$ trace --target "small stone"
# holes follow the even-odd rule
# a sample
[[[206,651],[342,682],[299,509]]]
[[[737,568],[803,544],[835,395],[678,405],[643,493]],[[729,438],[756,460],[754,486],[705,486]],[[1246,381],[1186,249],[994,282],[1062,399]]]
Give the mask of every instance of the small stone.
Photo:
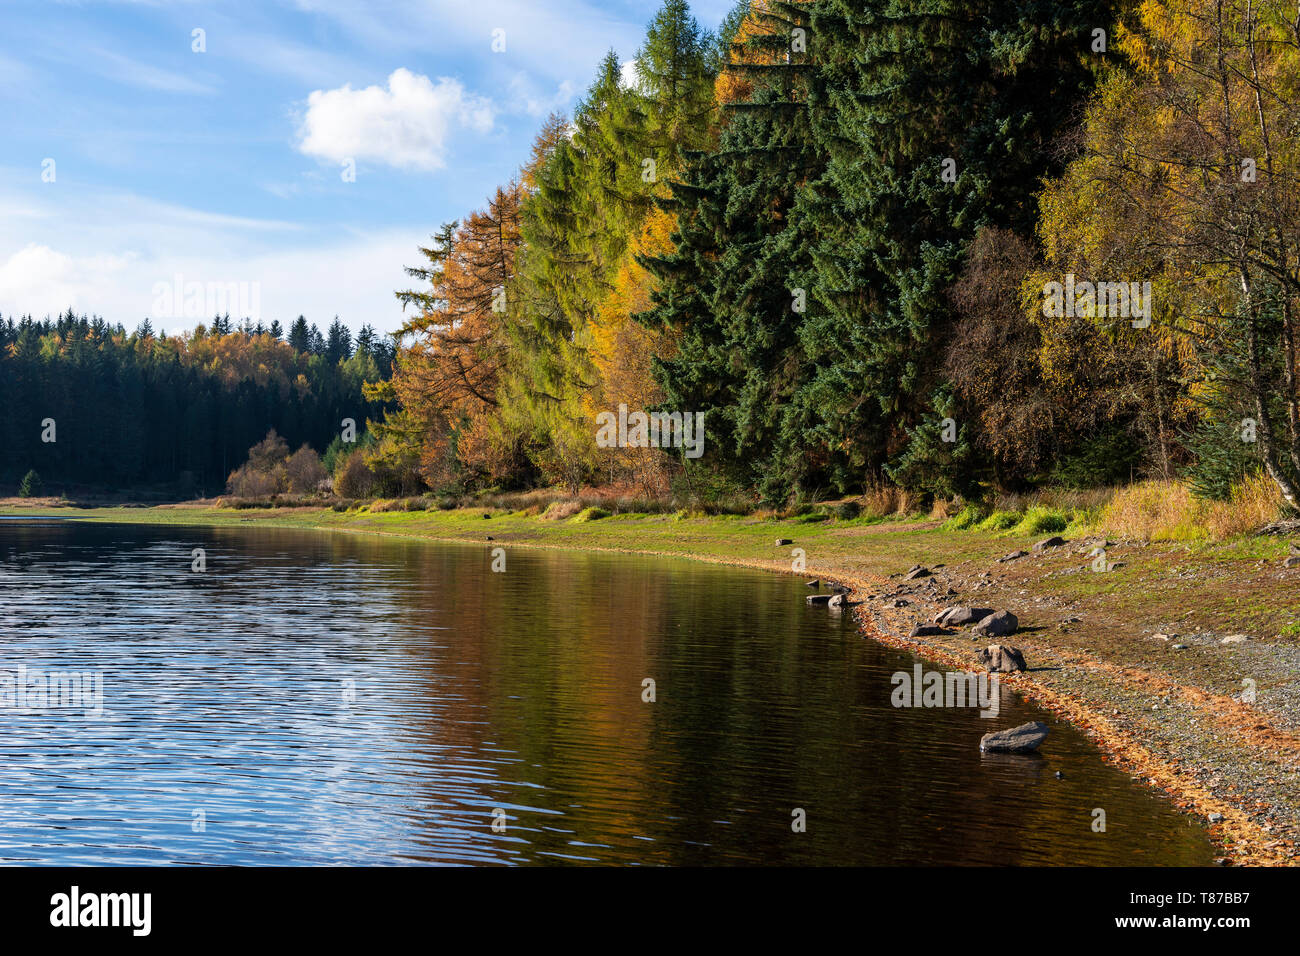
[[[780,547],[792,544],[794,542],[790,539],[780,538],[776,540],[776,546]]]
[[[1052,536],[1037,543],[1033,546],[1033,551],[1037,552],[1041,552],[1051,548],[1061,547],[1067,543],[1065,539],[1059,536]]]
[[[1220,644],[1233,644],[1246,642],[1250,640],[1249,635],[1239,634],[1227,635],[1221,640]]]
[[[1208,822],[1212,824],[1222,823],[1225,818],[1223,814],[1216,812],[1211,812],[1207,818]]]
[[[1064,775],[1062,771],[1057,771],[1054,776],[1058,779],[1064,779]]]
[[[904,576],[903,580],[914,580],[930,576],[931,572],[927,569],[918,565],[909,570]]]
[[[1170,646],[1172,650],[1182,650],[1187,649],[1187,645],[1181,643],[1177,643]]]
[[[943,628],[929,625],[917,624],[911,630],[909,637],[913,638],[927,636],[944,636],[949,634],[950,632]]]
[[[1017,550],[997,559],[998,564],[1023,558],[1029,554],[1022,550]]]
[[[820,579],[814,579],[805,583],[807,587],[817,587],[821,584]]]
[[[1286,568],[1291,568],[1300,566],[1300,555],[1292,555],[1283,560],[1283,566]]]

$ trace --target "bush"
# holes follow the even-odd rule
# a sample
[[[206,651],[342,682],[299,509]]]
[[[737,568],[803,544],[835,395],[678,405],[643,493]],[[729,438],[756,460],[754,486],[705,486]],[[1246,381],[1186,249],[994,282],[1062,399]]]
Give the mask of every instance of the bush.
[[[976,526],[976,530],[985,531],[1005,531],[1013,528],[1020,524],[1024,516],[1020,513],[1014,511],[994,510]]]
[[[267,498],[284,490],[287,483],[287,478],[282,467],[270,472],[254,470],[251,461],[231,473],[227,482],[227,491],[238,498]]]
[[[345,498],[370,498],[376,486],[376,478],[367,465],[362,450],[357,449],[343,461],[339,471],[335,476],[334,486],[337,493]]]
[[[976,528],[985,520],[986,516],[983,509],[976,505],[968,504],[955,515],[949,518],[942,526],[942,530],[954,531],[970,530]]]
[[[1038,507],[1031,507],[1025,514],[1020,523],[1015,527],[1015,531],[1020,534],[1029,535],[1058,533],[1065,530],[1070,524],[1070,516],[1061,510]]]
[[[857,501],[844,501],[835,506],[836,517],[840,520],[848,521],[853,520],[859,517],[862,511],[861,506]]]
[[[26,474],[21,481],[19,488],[19,496],[25,498],[37,497],[41,495],[43,488],[43,483],[38,473],[34,469],[30,469]]]
[[[588,507],[580,512],[572,519],[576,523],[587,522],[609,517],[611,513],[604,509],[597,507]]]

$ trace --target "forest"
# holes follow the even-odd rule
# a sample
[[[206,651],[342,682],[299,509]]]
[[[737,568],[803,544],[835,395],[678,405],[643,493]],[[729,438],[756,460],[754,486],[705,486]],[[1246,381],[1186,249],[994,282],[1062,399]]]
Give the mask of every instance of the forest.
[[[363,383],[380,381],[392,371],[393,343],[366,326],[355,338],[337,318],[325,334],[299,316],[285,334],[277,321],[267,328],[245,323],[237,329],[225,315],[182,336],[158,336],[147,319],[134,331],[69,312],[52,321],[0,319],[0,448],[0,485],[17,486],[32,471],[47,494],[86,489],[179,497],[221,493],[232,470],[246,458],[250,447],[273,428],[296,448],[304,444],[323,449],[340,436],[342,418],[351,417],[362,427],[367,416],[380,414],[383,406],[362,396]]]
[[[1007,490],[1115,485],[1146,478],[1183,479],[1203,498],[1226,498],[1250,475],[1264,474],[1282,500],[1294,504],[1300,461],[1296,344],[1299,273],[1300,20],[1282,2],[1109,1],[742,2],[714,35],[697,25],[684,0],[667,0],[649,26],[629,85],[611,52],[571,117],[552,116],[515,178],[462,220],[442,226],[410,271],[418,286],[398,295],[411,310],[391,379],[370,393],[396,402],[376,426],[379,455],[429,488],[625,486],[653,495],[742,493],[772,505],[893,485],[926,496],[973,500]],[[694,460],[676,448],[604,447],[592,423],[619,407],[705,416],[706,453]],[[1142,314],[1122,313],[1131,287]]]
[[[33,467],[70,480],[175,481],[183,471],[202,490],[218,485],[272,427],[288,444],[327,450],[344,416],[368,421],[357,448],[326,463],[370,495],[615,487],[657,497],[740,497],[771,506],[898,487],[923,499],[976,500],[1039,488],[1094,488],[1151,479],[1181,481],[1202,499],[1229,499],[1245,481],[1265,481],[1280,505],[1295,506],[1300,472],[1300,388],[1296,366],[1300,295],[1300,19],[1281,0],[743,0],[714,32],[699,25],[685,0],[664,0],[636,52],[631,77],[611,50],[571,115],[551,115],[513,178],[414,253],[399,332],[339,348],[334,335],[200,328],[187,338],[158,338],[72,317],[0,328],[5,482]],[[641,441],[598,441],[598,421],[627,409],[649,416],[703,416],[703,454]],[[28,424],[47,415],[59,420],[59,457]]]

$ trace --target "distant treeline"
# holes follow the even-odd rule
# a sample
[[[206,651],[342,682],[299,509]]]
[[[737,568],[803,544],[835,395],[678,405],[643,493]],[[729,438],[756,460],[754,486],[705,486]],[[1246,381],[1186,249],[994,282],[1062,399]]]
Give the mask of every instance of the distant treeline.
[[[182,493],[220,493],[230,472],[246,459],[249,448],[273,428],[295,449],[305,443],[323,451],[339,435],[343,418],[353,418],[360,434],[368,417],[379,416],[384,403],[363,397],[362,385],[389,377],[394,345],[367,325],[354,337],[337,318],[325,333],[299,316],[285,337],[280,323],[235,326],[227,316],[180,336],[157,335],[147,320],[133,332],[98,318],[78,317],[70,311],[54,321],[0,319],[0,486],[14,487],[30,469],[39,473],[48,494],[70,485],[125,490],[164,485]]]

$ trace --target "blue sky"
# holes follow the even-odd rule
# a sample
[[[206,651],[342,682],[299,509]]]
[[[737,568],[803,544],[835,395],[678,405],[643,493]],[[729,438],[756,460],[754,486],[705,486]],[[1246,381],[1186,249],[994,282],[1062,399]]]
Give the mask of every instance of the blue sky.
[[[402,266],[417,264],[417,248],[439,224],[480,206],[490,191],[516,173],[544,116],[553,109],[568,110],[587,88],[606,49],[631,61],[660,0],[263,0],[259,2],[0,2],[0,314],[45,316],[70,307],[133,327],[152,313],[155,326],[177,332],[195,321],[156,312],[159,284],[244,285],[263,319],[286,322],[300,313],[323,326],[337,314],[355,330],[367,322],[387,332],[402,322],[393,290],[407,285]],[[734,0],[692,0],[701,25],[715,29]],[[355,182],[344,181],[348,161],[355,164]]]

